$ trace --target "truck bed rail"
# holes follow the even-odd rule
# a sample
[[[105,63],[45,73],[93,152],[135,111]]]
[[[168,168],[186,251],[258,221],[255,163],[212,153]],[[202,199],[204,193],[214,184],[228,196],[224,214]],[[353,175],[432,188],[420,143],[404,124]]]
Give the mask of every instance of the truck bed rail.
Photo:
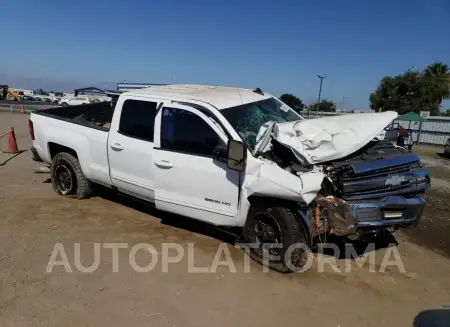
[[[40,110],[33,112],[36,114],[49,117],[92,128],[104,131],[109,131],[109,126],[112,120],[114,109],[111,104],[111,102],[104,102],[100,103],[90,104],[84,105],[63,107],[53,108],[45,110]]]

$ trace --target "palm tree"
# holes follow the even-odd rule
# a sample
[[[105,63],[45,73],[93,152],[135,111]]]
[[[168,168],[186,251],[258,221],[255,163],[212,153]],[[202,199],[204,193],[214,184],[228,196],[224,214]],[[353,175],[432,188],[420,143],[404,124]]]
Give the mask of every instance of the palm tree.
[[[450,69],[448,65],[440,62],[429,65],[424,71],[424,76],[428,83],[430,87],[434,92],[433,97],[437,99],[439,106],[443,99],[450,99]]]
[[[449,67],[447,64],[439,63],[434,63],[430,65],[425,69],[424,74],[427,76],[432,76],[436,77],[440,76],[449,78]]]

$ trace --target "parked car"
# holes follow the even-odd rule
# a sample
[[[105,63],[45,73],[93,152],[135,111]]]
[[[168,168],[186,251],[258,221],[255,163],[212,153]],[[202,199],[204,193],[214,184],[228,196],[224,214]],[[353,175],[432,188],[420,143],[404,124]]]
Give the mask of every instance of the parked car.
[[[384,128],[384,140],[392,141],[393,142],[397,142],[400,125],[398,122],[393,122]]]
[[[59,105],[62,106],[73,106],[87,104],[88,104],[92,102],[86,97],[82,97],[78,96],[76,97],[64,98],[59,101]]]
[[[297,245],[311,247],[326,235],[333,234],[357,240],[373,237],[386,230],[416,226],[421,217],[425,202],[423,194],[430,185],[430,179],[418,156],[387,142],[374,140],[379,131],[398,116],[395,112],[359,114],[305,120],[287,105],[263,91],[214,86],[188,85],[167,85],[127,92],[120,95],[114,108],[106,102],[75,107],[69,111],[57,107],[31,113],[29,125],[33,146],[32,151],[39,159],[51,165],[51,178],[54,190],[62,196],[79,199],[90,197],[92,184],[96,183],[146,201],[159,209],[224,227],[238,227],[243,242],[253,244],[249,255],[255,260],[281,272],[302,269],[308,252]]]
[[[411,151],[413,146],[412,132],[413,131],[400,128],[399,131],[397,141],[397,146],[403,147],[409,151]]]
[[[412,130],[407,130],[402,127],[398,122],[392,122],[380,132],[376,137],[380,140],[395,142],[399,146],[404,148],[409,151],[411,151],[414,143],[412,135]]]

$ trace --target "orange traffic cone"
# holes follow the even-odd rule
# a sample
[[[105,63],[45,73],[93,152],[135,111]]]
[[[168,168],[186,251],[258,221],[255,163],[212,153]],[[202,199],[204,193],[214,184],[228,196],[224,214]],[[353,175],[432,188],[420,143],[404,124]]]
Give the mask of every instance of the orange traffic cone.
[[[17,153],[19,152],[18,149],[15,134],[13,126],[12,128],[11,126],[8,132],[9,133],[8,144],[8,150],[4,153]]]

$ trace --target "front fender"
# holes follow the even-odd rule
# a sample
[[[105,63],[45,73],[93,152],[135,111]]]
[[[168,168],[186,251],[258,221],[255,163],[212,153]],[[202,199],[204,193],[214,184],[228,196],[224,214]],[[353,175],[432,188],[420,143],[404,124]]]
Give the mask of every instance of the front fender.
[[[239,215],[237,225],[244,226],[251,203],[250,199],[254,197],[283,200],[292,203],[300,204],[305,207],[314,200],[318,193],[321,189],[325,174],[317,171],[306,172],[297,176],[281,168],[273,162],[251,158],[255,160],[249,160],[241,190]]]

